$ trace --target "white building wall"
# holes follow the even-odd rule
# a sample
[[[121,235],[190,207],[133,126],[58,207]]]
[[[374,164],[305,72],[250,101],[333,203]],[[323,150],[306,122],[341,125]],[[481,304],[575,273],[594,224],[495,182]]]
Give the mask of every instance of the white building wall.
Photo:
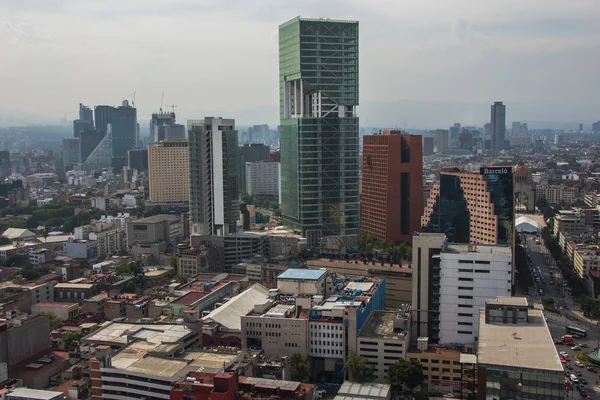
[[[246,178],[247,192],[251,195],[260,195],[260,194],[276,196],[279,192],[279,163],[271,161],[259,161],[255,162],[246,162]]]
[[[440,344],[446,344],[455,343],[470,344],[476,343],[479,325],[479,309],[485,306],[486,301],[501,296],[511,296],[511,278],[512,268],[510,255],[485,254],[474,252],[466,253],[441,253],[440,300]],[[480,249],[485,246],[478,246]]]
[[[340,359],[344,359],[344,333],[342,321],[337,322],[309,321],[309,341],[310,355],[314,357]]]
[[[409,335],[405,335],[403,340],[393,339],[385,339],[365,337],[361,337],[357,338],[357,353],[365,358],[376,367],[374,372],[377,383],[386,383],[389,381],[388,374],[389,367],[394,364],[397,360],[405,358],[405,354],[408,349],[410,343],[409,339]]]

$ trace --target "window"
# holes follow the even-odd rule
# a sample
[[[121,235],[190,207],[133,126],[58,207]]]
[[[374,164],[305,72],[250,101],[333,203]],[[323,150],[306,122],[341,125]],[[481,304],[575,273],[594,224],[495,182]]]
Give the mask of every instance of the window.
[[[477,270],[476,268],[475,273],[490,273],[490,271],[486,270]]]
[[[472,332],[470,331],[460,331],[459,329],[458,334],[461,334],[472,335]]]
[[[473,281],[473,278],[467,278],[459,277],[458,280],[461,281]]]
[[[458,313],[458,316],[465,317],[473,317],[473,314],[469,313]]]
[[[458,272],[462,272],[471,273],[474,271],[471,269],[459,269]]]
[[[436,372],[440,371],[439,370],[439,368],[437,367],[433,367],[432,366],[431,371]]]
[[[490,263],[490,261],[475,261],[475,264],[485,264],[489,265]]]
[[[470,322],[458,322],[458,325],[467,326],[472,326],[472,323]]]
[[[459,295],[458,298],[461,299],[473,299],[473,296],[461,295]]]
[[[458,263],[461,264],[471,264],[474,262],[471,260],[459,260]]]
[[[442,364],[450,364],[450,361],[448,360],[444,360],[443,359]]]
[[[471,287],[459,286],[458,289],[461,290],[473,290],[473,288]]]
[[[458,307],[461,308],[473,308],[473,306],[471,305],[463,304],[459,304]]]
[[[435,359],[433,359],[432,358],[431,363],[435,364],[439,364],[439,360]]]

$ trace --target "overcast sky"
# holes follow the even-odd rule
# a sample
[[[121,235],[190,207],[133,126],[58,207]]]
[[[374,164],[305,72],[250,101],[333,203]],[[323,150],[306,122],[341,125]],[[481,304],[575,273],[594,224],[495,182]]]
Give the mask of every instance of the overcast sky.
[[[296,16],[360,20],[360,97],[363,122],[392,124],[397,117],[378,113],[374,104],[404,100],[422,102],[424,108],[432,101],[490,104],[496,100],[503,100],[514,119],[600,119],[600,0],[318,0],[0,0],[0,112],[40,116],[55,122],[66,113],[69,119],[77,118],[77,104],[117,104],[135,90],[139,119],[145,119],[160,106],[161,93],[165,92],[164,105],[176,104],[180,121],[215,114],[237,118],[239,123],[277,123],[278,81],[277,29],[279,24]],[[406,110],[397,110],[400,119],[421,121],[429,116],[417,108],[406,115]],[[453,119],[472,119],[468,123],[483,123],[490,115],[460,115]],[[511,104],[528,104],[526,116]],[[451,122],[432,118],[432,124]]]

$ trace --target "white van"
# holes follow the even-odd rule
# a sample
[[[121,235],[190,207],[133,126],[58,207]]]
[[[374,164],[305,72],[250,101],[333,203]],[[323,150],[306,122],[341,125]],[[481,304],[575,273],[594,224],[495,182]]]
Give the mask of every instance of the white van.
[[[578,383],[579,381],[579,380],[575,374],[570,374],[570,376],[569,377],[573,384],[574,383]]]

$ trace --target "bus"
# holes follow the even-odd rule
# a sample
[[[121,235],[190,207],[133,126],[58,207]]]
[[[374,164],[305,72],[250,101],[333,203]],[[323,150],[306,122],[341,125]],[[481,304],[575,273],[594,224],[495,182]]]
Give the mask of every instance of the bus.
[[[572,326],[567,326],[566,328],[566,332],[572,334],[576,334],[582,337],[587,337],[587,330],[580,328]]]

